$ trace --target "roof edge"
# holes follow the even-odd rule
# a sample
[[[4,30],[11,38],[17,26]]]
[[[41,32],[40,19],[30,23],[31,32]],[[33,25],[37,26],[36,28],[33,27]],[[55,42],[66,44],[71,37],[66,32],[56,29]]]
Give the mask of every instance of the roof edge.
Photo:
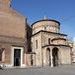
[[[70,48],[72,47],[68,45],[58,44],[49,44],[51,45],[46,45],[41,47],[44,48],[50,46],[61,46],[70,47]]]
[[[32,23],[31,27],[32,26],[38,22],[45,21],[53,21],[59,24],[60,27],[60,22],[56,20],[50,19],[42,19],[44,20],[39,20],[33,23]]]
[[[66,34],[58,33],[52,32],[41,30],[36,33],[31,36],[34,36],[39,33],[42,32],[51,33],[60,35],[67,36]]]

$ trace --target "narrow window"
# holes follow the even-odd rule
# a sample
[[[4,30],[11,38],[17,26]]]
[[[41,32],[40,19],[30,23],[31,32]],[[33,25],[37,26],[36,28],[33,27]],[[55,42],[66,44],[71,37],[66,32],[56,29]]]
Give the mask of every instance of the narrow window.
[[[38,47],[38,40],[36,40],[36,50]]]
[[[45,26],[44,29],[45,30],[48,28]]]
[[[50,45],[50,37],[48,40],[48,44]]]

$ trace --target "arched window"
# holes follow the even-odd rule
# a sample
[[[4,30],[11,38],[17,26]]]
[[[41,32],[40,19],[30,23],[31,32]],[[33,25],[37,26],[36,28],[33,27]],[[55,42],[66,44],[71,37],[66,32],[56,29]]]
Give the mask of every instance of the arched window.
[[[52,40],[49,38],[48,41],[49,46],[51,43],[50,41]]]
[[[45,30],[48,28],[45,26],[44,29]]]

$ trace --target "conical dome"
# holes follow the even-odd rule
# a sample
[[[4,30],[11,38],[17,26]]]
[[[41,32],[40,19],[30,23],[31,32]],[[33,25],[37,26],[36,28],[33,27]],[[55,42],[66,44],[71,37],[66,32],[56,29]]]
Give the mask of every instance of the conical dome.
[[[26,21],[24,16],[23,16],[18,12],[11,7],[6,6],[3,4],[10,5],[10,1],[12,0],[0,0],[1,5],[2,3],[2,8],[0,5],[0,35],[7,36],[19,37],[24,38],[25,34],[24,31],[25,33],[25,29]],[[21,30],[21,31],[20,32],[20,30]]]
[[[11,1],[13,0],[0,0],[0,4],[2,5],[9,6],[11,5]]]

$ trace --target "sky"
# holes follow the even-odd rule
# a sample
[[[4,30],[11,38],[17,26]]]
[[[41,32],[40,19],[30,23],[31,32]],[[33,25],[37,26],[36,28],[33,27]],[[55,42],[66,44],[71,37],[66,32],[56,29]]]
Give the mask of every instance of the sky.
[[[30,25],[36,21],[41,20],[44,18],[45,15],[47,18],[56,20],[60,22],[61,23],[60,27],[61,25],[61,33],[63,33],[67,34],[70,39],[74,38],[75,36],[75,0],[12,0],[12,7],[23,15],[27,17],[28,19],[28,21]]]

